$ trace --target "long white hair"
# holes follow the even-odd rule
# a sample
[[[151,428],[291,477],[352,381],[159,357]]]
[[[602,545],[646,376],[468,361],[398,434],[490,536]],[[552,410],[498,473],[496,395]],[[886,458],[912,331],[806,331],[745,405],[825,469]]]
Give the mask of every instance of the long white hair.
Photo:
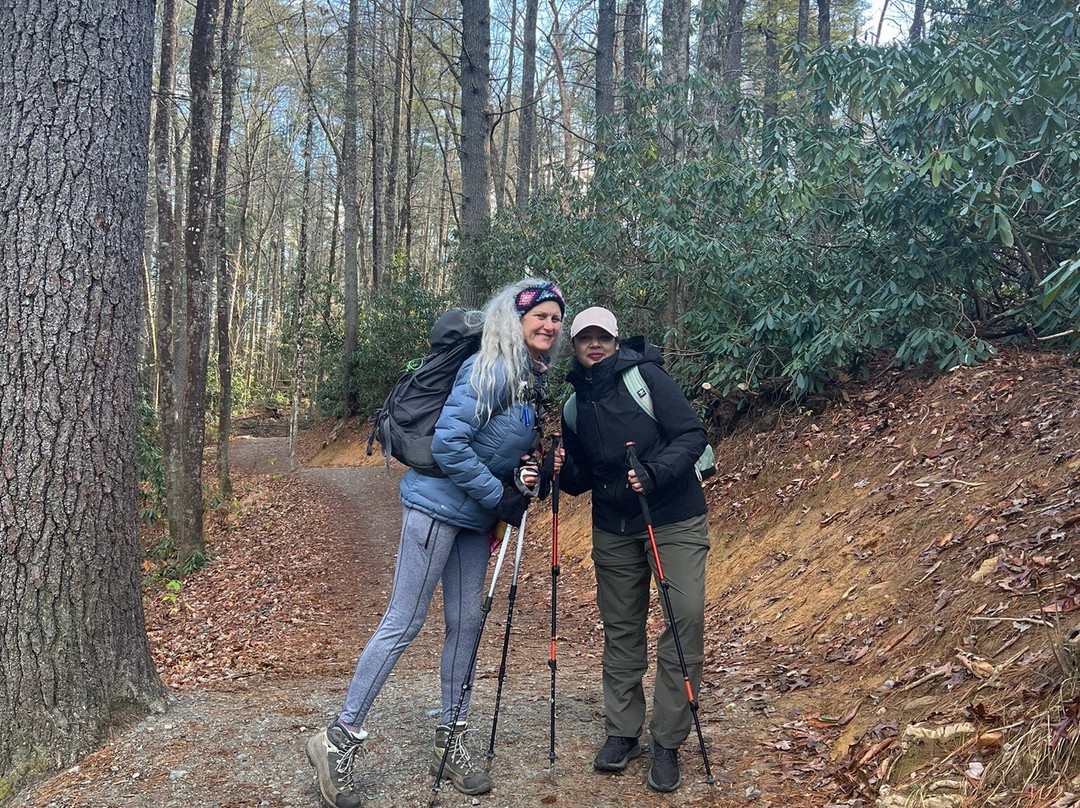
[[[522,290],[548,283],[545,279],[532,277],[505,286],[493,295],[484,308],[484,323],[480,348],[472,369],[471,383],[478,395],[477,417],[480,423],[486,422],[497,409],[525,401],[528,397],[532,362],[525,344],[521,318],[516,307],[516,297]],[[509,398],[501,398],[503,385],[508,386]]]

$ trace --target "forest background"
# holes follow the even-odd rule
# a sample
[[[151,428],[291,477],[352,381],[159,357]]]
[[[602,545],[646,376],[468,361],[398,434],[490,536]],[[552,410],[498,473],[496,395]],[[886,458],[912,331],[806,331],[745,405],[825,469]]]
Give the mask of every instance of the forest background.
[[[426,353],[427,327],[446,306],[480,304],[492,289],[527,272],[560,282],[573,310],[597,302],[618,311],[627,332],[642,332],[664,347],[672,372],[707,415],[764,396],[804,400],[835,382],[859,377],[883,353],[904,367],[933,361],[941,370],[986,359],[1001,345],[1022,342],[1073,350],[1080,342],[1080,35],[1076,5],[1052,0],[889,1],[872,18],[863,4],[830,0],[662,0],[439,3],[282,0],[159,0],[154,41],[147,175],[138,393],[141,516],[168,519],[164,574],[180,578],[204,562],[204,507],[230,495],[228,445],[232,413],[258,406],[291,410],[293,443],[302,417],[364,416],[379,404],[406,360]],[[0,741],[0,772],[7,771],[50,720],[41,709]],[[217,444],[217,483],[202,478],[206,443]],[[904,35],[880,44],[884,19],[902,19]],[[93,720],[67,743],[76,750],[102,726]],[[140,672],[131,688],[152,702],[155,688]],[[18,703],[18,689],[4,684],[7,704]]]

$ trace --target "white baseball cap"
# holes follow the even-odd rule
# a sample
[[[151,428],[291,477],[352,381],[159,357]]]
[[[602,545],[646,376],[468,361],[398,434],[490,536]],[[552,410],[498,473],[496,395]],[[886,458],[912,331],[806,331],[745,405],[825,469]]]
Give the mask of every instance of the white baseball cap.
[[[573,320],[570,331],[571,339],[575,338],[582,330],[591,326],[599,327],[614,337],[618,336],[617,320],[614,314],[606,308],[595,306],[581,311]]]

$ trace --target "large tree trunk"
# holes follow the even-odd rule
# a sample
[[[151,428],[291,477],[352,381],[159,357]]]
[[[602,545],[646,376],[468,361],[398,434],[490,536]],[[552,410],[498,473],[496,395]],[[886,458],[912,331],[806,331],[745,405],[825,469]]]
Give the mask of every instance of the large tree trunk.
[[[219,493],[222,497],[231,496],[232,490],[230,477],[228,448],[231,431],[232,383],[231,327],[232,287],[229,258],[226,242],[225,205],[236,78],[240,52],[240,42],[245,11],[245,0],[238,0],[234,14],[234,0],[225,0],[222,25],[221,62],[221,89],[222,103],[214,181],[213,202],[213,238],[217,280],[216,320],[217,358],[219,381],[218,433],[217,448],[217,474]]]
[[[180,264],[180,234],[173,208],[170,135],[173,125],[175,70],[175,44],[177,24],[177,6],[175,0],[161,0],[161,43],[157,94],[153,129],[155,178],[154,186],[158,232],[155,262],[158,278],[157,377],[163,448],[162,460],[166,491],[166,516],[171,519],[180,512],[176,479],[180,476],[179,435],[177,414],[182,388],[177,376],[176,358],[174,354],[175,334],[179,331],[177,299],[182,268]]]
[[[471,265],[476,256],[470,255],[472,249],[487,233],[490,222],[490,184],[489,151],[490,115],[489,107],[490,85],[490,16],[488,0],[462,0],[462,50],[460,59],[461,105],[462,131],[460,153],[462,180],[461,244],[469,265],[465,268],[463,300],[467,305],[476,306],[480,295],[476,267]]]
[[[359,0],[349,0],[349,13],[346,32],[346,79],[344,99],[344,140],[342,148],[343,226],[344,335],[342,384],[343,390],[343,415],[348,418],[355,413],[357,406],[354,378],[356,370],[355,357],[358,341],[359,304],[358,289],[359,273],[357,247],[359,239],[357,177],[357,50],[359,19]]]
[[[151,0],[43,4],[29,0],[9,0],[0,7],[0,197],[22,203],[0,205],[0,332],[6,336],[0,366],[0,533],[5,539],[0,562],[0,782],[10,783],[22,773],[67,766],[105,739],[110,723],[127,708],[162,709],[165,701],[147,644],[140,589],[135,448],[138,329],[147,175],[154,4]]]
[[[526,9],[523,27],[523,38],[521,108],[518,136],[518,159],[515,196],[515,202],[519,212],[524,213],[527,209],[531,195],[532,167],[536,145],[536,107],[537,99],[535,90],[536,66],[538,0],[526,0]]]
[[[187,355],[180,423],[181,455],[181,475],[178,481],[179,499],[178,532],[173,535],[181,571],[198,562],[205,551],[203,531],[202,461],[205,441],[206,386],[209,339],[209,298],[210,274],[207,268],[205,249],[211,191],[212,131],[213,117],[212,74],[215,24],[217,0],[197,0],[189,69],[191,99],[187,210],[185,232],[185,282]]]

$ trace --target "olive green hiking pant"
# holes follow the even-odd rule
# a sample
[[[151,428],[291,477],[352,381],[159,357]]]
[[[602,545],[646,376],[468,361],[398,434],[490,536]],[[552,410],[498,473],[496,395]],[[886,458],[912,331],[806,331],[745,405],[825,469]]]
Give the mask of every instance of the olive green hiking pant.
[[[593,526],[593,558],[597,583],[597,602],[604,627],[603,686],[607,735],[637,737],[644,726],[646,703],[642,680],[648,665],[646,625],[655,564],[647,532],[629,535],[610,534]],[[701,677],[703,658],[704,582],[706,557],[710,547],[706,519],[703,515],[653,529],[691,685],[696,697]],[[661,595],[661,606],[665,612],[665,628],[658,642],[656,679],[649,730],[653,738],[664,748],[678,748],[690,733],[692,716],[666,609]]]

